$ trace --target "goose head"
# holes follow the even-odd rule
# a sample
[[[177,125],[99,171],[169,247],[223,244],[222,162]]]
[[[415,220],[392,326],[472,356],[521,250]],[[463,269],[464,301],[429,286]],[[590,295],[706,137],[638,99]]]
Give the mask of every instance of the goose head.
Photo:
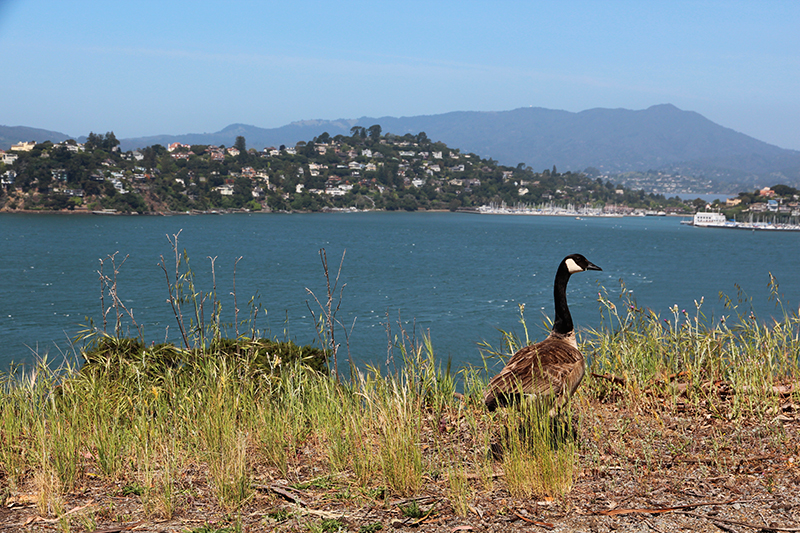
[[[589,261],[581,254],[572,254],[565,257],[562,263],[570,274],[591,270],[602,271],[602,269]]]

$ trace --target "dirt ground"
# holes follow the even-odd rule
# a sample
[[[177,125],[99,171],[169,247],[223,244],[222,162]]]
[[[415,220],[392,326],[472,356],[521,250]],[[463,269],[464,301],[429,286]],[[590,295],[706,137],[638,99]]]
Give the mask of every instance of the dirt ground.
[[[500,464],[495,462],[493,482],[471,479],[472,493],[467,516],[457,516],[445,478],[426,478],[423,490],[414,499],[423,516],[409,519],[400,509],[413,501],[360,493],[345,480],[337,480],[331,485],[296,489],[266,469],[257,468],[254,481],[255,493],[239,514],[241,531],[343,531],[362,532],[402,530],[440,533],[526,531],[584,532],[673,531],[743,532],[748,531],[800,531],[800,416],[797,405],[786,399],[778,410],[758,420],[730,420],[699,409],[692,412],[680,404],[663,409],[656,405],[633,407],[581,400],[580,458],[573,487],[566,496],[557,499],[525,500],[512,498],[506,489]],[[64,531],[67,520],[71,531],[119,532],[236,531],[236,520],[217,506],[200,469],[189,467],[182,472],[184,487],[179,487],[175,514],[170,520],[145,515],[140,495],[123,495],[122,486],[105,483],[85,471],[77,488],[66,497],[64,507],[68,515],[60,520],[39,516],[32,487],[8,494],[0,512],[0,531]],[[296,474],[301,479],[314,479],[320,472],[314,450],[304,450]],[[444,420],[450,438],[468,440],[457,420]]]

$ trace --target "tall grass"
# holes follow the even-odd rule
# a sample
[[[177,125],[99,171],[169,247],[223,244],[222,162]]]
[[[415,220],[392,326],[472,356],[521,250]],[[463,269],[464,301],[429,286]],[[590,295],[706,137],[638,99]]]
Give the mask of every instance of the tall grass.
[[[549,415],[547,410],[533,402],[525,402],[516,409],[509,410],[504,414],[501,427],[501,440],[503,451],[502,462],[509,492],[515,497],[526,498],[537,496],[557,497],[566,493],[571,489],[577,462],[577,444],[574,438],[570,413],[564,413],[562,418],[554,418]]]
[[[569,406],[555,420],[532,404],[488,414],[481,403],[489,367],[451,370],[449,363],[437,359],[429,337],[413,338],[404,331],[392,341],[403,357],[397,368],[351,368],[350,380],[342,379],[309,350],[260,338],[254,326],[229,340],[221,335],[220,309],[213,292],[203,295],[190,284],[191,275],[166,276],[174,309],[192,309],[193,317],[183,322],[183,346],[146,346],[142,341],[95,331],[84,351],[87,362],[82,368],[68,367],[52,370],[45,360],[34,368],[0,375],[0,472],[13,491],[29,480],[38,488],[40,512],[58,517],[64,510],[64,496],[96,478],[138,488],[147,514],[169,518],[182,510],[185,495],[201,485],[227,513],[239,512],[253,501],[256,486],[271,478],[297,484],[327,477],[348,488],[348,494],[414,496],[429,483],[441,483],[454,512],[465,515],[477,491],[503,489],[516,498],[562,495],[570,490],[577,468],[580,428]],[[598,298],[605,321],[599,329],[582,332],[583,350],[590,358],[590,371],[608,379],[586,379],[577,410],[592,399],[617,394],[632,404],[646,404],[655,398],[731,418],[768,415],[780,403],[774,387],[782,382],[798,382],[799,324],[797,313],[785,313],[783,319],[766,325],[730,301],[730,314],[710,322],[703,314],[702,299],[690,313],[674,307],[666,318],[638,306],[624,289],[616,304],[604,289]],[[486,351],[506,358],[529,340],[523,316],[524,341],[506,333],[500,346]],[[211,302],[210,327],[201,303],[186,296]],[[502,459],[493,459],[491,449],[501,448]],[[186,265],[176,253],[176,269]]]
[[[747,298],[740,293],[736,302],[723,295],[725,313],[712,320],[704,315],[702,298],[689,310],[673,307],[665,318],[653,311],[639,307],[623,285],[617,305],[613,302],[604,288],[598,298],[605,321],[600,329],[588,331],[583,352],[591,356],[593,372],[618,378],[632,399],[643,401],[652,396],[666,398],[673,403],[683,402],[696,408],[705,408],[727,418],[765,414],[776,408],[782,395],[776,393],[776,384],[795,383],[800,375],[800,318],[797,311],[788,312],[778,296],[777,282],[770,276],[771,293],[780,317],[764,324],[754,314]],[[613,384],[609,380],[590,380],[592,394],[603,396]]]

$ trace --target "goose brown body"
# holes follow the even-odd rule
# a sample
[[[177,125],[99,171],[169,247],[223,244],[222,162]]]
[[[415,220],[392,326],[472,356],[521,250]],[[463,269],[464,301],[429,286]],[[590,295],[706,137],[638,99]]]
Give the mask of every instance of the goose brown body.
[[[527,346],[519,350],[499,373],[491,379],[483,401],[489,410],[512,403],[521,396],[532,397],[547,404],[559,406],[567,401],[578,387],[585,373],[585,361],[583,355],[578,348],[572,321],[566,301],[566,286],[571,274],[588,270],[602,270],[578,254],[572,254],[562,261],[557,271],[554,286],[555,317],[553,329],[547,338],[536,344]]]

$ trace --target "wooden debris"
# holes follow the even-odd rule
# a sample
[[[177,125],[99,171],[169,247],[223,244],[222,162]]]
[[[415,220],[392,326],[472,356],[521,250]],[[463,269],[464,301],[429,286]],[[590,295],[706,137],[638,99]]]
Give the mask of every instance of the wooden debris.
[[[515,510],[511,509],[512,513],[519,518],[526,522],[542,527],[546,529],[554,529],[555,525],[550,523],[533,520],[526,517],[522,515]]]
[[[720,505],[729,505],[741,502],[741,500],[730,500],[726,501],[716,501],[702,502],[671,507],[655,508],[639,508],[633,509],[629,508],[604,510],[595,512],[594,514],[603,516],[637,514],[656,514],[693,509],[698,507]]]
[[[307,507],[309,505],[298,495],[292,492],[297,492],[274,484],[268,486],[268,489],[282,496],[288,500],[294,503]],[[264,487],[256,487],[262,489]]]
[[[742,526],[762,531],[798,532],[800,532],[800,527],[786,527],[773,524],[763,524],[759,525],[735,520],[725,519],[719,517],[689,512],[682,512],[682,514],[696,518],[700,518],[715,522],[720,522],[725,524]]]
[[[595,378],[599,379],[603,379],[612,383],[624,386],[626,385],[626,381],[624,378],[616,376],[609,374],[602,374],[592,373],[591,375]]]

